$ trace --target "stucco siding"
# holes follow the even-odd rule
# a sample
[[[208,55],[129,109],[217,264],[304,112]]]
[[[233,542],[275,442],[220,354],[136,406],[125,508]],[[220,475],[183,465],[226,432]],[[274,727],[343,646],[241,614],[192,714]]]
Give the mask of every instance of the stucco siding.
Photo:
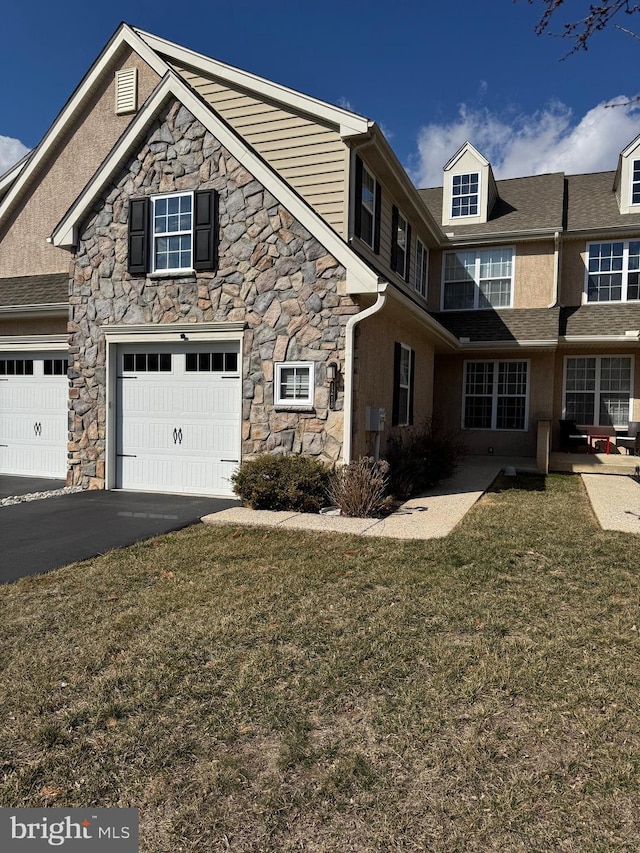
[[[392,427],[392,414],[394,367],[394,346],[396,342],[404,343],[415,351],[414,410],[414,423],[419,424],[432,415],[433,403],[433,372],[434,350],[423,327],[402,320],[394,316],[387,310],[364,321],[358,328],[356,347],[356,369],[354,379],[354,457],[372,453],[375,434],[364,430],[365,410],[367,406],[386,408],[385,430],[380,438],[383,450]]]
[[[138,67],[139,104],[147,97],[158,81],[158,76],[138,55],[127,48],[118,57],[87,101],[85,108],[64,136],[59,138],[37,175],[33,176],[29,187],[21,194],[19,206],[8,217],[7,223],[0,232],[0,277],[4,277],[61,272],[68,272],[70,254],[47,243],[47,238],[131,120],[132,115],[115,115],[115,72],[121,68]]]
[[[586,257],[586,242],[582,240],[570,240],[563,243],[561,270],[561,280],[560,301],[562,305],[570,306],[582,304],[582,300],[585,284],[586,267],[585,263]]]
[[[42,317],[40,318],[9,318],[0,320],[0,336],[32,336],[36,335],[67,334],[67,317]]]
[[[436,356],[435,367],[434,413],[446,428],[462,428],[464,361],[504,360],[529,360],[529,381],[528,429],[524,430],[462,430],[469,453],[482,455],[491,453],[497,455],[536,456],[537,420],[551,417],[553,404],[553,383],[550,379],[554,373],[554,356],[553,352],[507,353],[499,351],[451,356]]]
[[[341,236],[345,236],[347,201],[347,186],[348,169],[345,154],[347,149],[337,129],[232,88],[228,85],[187,68],[175,66],[177,70],[219,114],[291,184]]]

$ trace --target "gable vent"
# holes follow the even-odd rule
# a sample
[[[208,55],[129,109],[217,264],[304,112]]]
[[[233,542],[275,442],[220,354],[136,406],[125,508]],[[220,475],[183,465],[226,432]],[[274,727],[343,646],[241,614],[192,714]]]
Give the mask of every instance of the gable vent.
[[[116,114],[123,114],[135,112],[137,108],[137,68],[124,69],[116,72],[115,79],[115,110]]]

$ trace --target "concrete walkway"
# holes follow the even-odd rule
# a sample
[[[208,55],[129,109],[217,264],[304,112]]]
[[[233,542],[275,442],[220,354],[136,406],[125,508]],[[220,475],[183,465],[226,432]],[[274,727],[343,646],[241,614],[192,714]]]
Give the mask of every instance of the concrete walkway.
[[[640,534],[640,484],[631,477],[603,475],[597,474],[582,474],[582,478],[595,514],[603,530],[612,530]]]
[[[450,533],[491,484],[500,471],[507,466],[512,466],[521,471],[535,471],[535,460],[503,457],[467,457],[456,474],[451,478],[420,497],[409,500],[396,512],[384,519],[362,519],[290,512],[277,512],[237,507],[203,517],[202,521],[207,524],[218,525],[223,524],[276,527],[280,529],[333,532],[400,539],[427,539],[443,537]]]

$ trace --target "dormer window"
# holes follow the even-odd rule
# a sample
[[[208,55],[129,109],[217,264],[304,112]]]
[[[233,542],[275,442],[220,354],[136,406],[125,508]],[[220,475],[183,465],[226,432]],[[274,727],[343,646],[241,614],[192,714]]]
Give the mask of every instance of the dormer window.
[[[631,193],[631,205],[640,205],[640,160],[634,160],[632,164]]]
[[[479,172],[472,172],[474,173],[462,174],[452,176],[452,204],[451,217],[477,216],[479,209]]]

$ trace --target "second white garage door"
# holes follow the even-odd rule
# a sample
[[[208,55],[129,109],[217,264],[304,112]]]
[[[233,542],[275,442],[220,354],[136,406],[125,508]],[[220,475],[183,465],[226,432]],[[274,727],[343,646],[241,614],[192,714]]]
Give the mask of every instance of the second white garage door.
[[[61,352],[0,353],[0,473],[31,476],[58,478],[66,477],[68,401],[67,355]]]
[[[232,494],[230,478],[240,461],[241,425],[241,384],[239,343],[224,342],[219,344],[183,345],[163,344],[144,346],[120,345],[117,357],[117,454],[116,487],[126,489],[225,496]]]

